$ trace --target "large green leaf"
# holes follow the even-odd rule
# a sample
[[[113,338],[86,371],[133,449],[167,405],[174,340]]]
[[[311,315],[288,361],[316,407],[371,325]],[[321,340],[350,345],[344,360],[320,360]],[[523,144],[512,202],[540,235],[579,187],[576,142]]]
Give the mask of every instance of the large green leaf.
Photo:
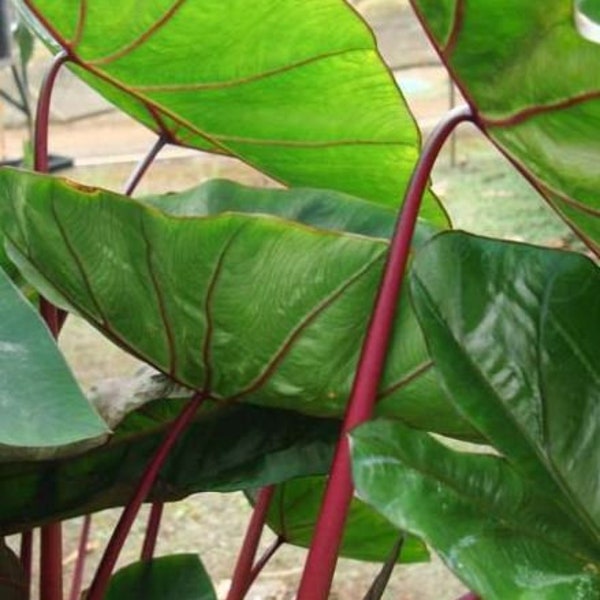
[[[523,477],[503,459],[495,456],[463,453],[451,450],[433,439],[430,435],[412,430],[397,422],[381,420],[360,427],[351,434],[354,477],[359,496],[376,508],[399,528],[413,532],[431,544],[453,571],[486,600],[563,600],[569,598],[593,600],[600,595],[600,545],[592,543],[554,501],[539,492],[535,483]]]
[[[171,452],[149,499],[165,501],[179,500],[193,493],[205,491],[227,492],[278,483],[290,478],[326,473],[330,465],[333,448],[339,434],[340,421],[306,417],[295,412],[244,405],[218,406],[210,405],[202,410]],[[125,505],[129,501],[150,458],[164,438],[165,429],[182,408],[184,399],[169,399],[149,403],[131,414],[115,429],[115,434],[106,445],[59,460],[48,460],[41,462],[19,462],[0,464],[0,535],[7,535],[46,523],[93,512],[106,508]]]
[[[267,514],[267,524],[274,532],[288,543],[306,548],[310,546],[321,505],[326,482],[326,478],[321,476],[289,480],[277,486]],[[340,556],[365,561],[384,562],[399,539],[399,533],[387,520],[357,498],[353,498],[350,508],[340,551]],[[407,534],[402,550],[399,562],[407,563],[427,561],[430,557],[426,547],[420,539]],[[253,503],[255,496],[255,492],[250,492],[249,497]]]
[[[600,252],[600,175],[598,168],[600,156],[600,91],[597,74],[600,69],[600,46],[584,39],[574,26],[574,0],[546,0],[542,2],[527,0],[479,0],[467,3],[463,0],[411,0],[427,28],[438,51],[471,104],[476,108],[479,122],[489,136],[519,167],[556,209],[596,252]]]
[[[83,395],[50,334],[34,309],[9,280],[4,271],[0,268],[0,457],[10,456],[11,448],[21,452],[28,451],[34,458],[38,448],[48,449],[96,439],[108,433],[108,429]]]
[[[600,272],[594,263],[581,255],[517,244],[493,241],[457,233],[441,235],[419,253],[412,275],[413,298],[433,356],[454,402],[470,421],[526,476],[540,486],[540,492],[559,499],[565,508],[573,513],[592,539],[600,540],[600,479],[594,475],[600,471]]]
[[[113,575],[106,593],[105,600],[217,600],[216,594],[209,576],[197,555],[193,554],[178,554],[155,558],[149,561],[142,561],[126,566]]]
[[[4,600],[26,600],[29,596],[28,591],[27,578],[22,565],[19,559],[15,554],[6,544],[4,540],[0,540],[0,597]]]
[[[352,223],[359,235],[316,228],[319,211],[301,211],[309,226],[266,214],[235,213],[226,209],[227,201],[215,202],[223,211],[211,216],[181,216],[102,190],[85,188],[61,180],[7,169],[0,173],[0,219],[19,267],[54,302],[63,299],[111,338],[187,387],[205,390],[215,400],[239,400],[292,409],[319,416],[339,416],[343,413],[388,245],[387,239],[368,237],[370,227],[380,235],[382,218],[393,220],[392,213],[370,203],[332,193],[324,205],[338,206],[325,212],[325,225]],[[381,390],[380,412],[400,416],[416,426],[456,435],[469,435],[473,432],[449,405],[439,384],[410,303],[403,301],[396,320],[393,341]],[[279,213],[288,198],[294,207],[296,194],[318,197],[311,191],[262,192],[245,192],[249,208],[254,197],[262,213]],[[179,196],[167,195],[162,202],[176,208]],[[196,203],[205,204],[213,195],[200,191]],[[358,211],[365,211],[363,228],[357,226]],[[215,185],[212,190],[218,195],[223,185]],[[189,205],[191,196],[185,193],[182,200]]]
[[[29,9],[44,25],[53,45],[67,51],[74,71],[114,104],[174,143],[236,156],[286,184],[336,189],[391,206],[399,205],[419,152],[419,134],[391,75],[379,55],[373,34],[344,0],[254,0],[250,11],[246,0],[194,0],[146,0],[142,5],[135,0],[123,0],[116,13],[113,0],[80,3],[49,0],[21,0],[18,4]],[[430,194],[422,214],[443,223],[446,217]]]

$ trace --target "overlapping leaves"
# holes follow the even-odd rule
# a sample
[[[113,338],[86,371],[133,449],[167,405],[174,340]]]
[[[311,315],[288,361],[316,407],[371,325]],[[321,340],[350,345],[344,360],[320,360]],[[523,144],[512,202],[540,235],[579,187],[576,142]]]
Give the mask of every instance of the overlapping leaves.
[[[600,91],[597,74],[600,69],[600,46],[583,38],[574,25],[574,0],[549,0],[545,2],[480,0],[468,3],[463,0],[443,1],[411,0],[427,28],[440,54],[471,104],[476,108],[479,122],[494,142],[500,146],[544,195],[549,202],[596,252],[600,252],[600,178],[597,166],[600,153]]]
[[[303,209],[300,214],[312,227],[263,214],[226,212],[226,200],[212,203],[224,211],[211,216],[181,216],[182,198],[189,214],[211,210],[205,193],[163,197],[164,211],[102,190],[90,190],[52,178],[6,170],[0,176],[0,216],[15,260],[49,298],[68,303],[114,340],[187,387],[206,390],[214,400],[241,400],[323,416],[340,416],[345,405],[387,246],[385,239],[367,237],[372,226],[380,235],[382,218],[393,219],[392,214],[369,203],[333,194],[323,203],[327,225],[350,226],[364,235],[314,228],[323,215],[319,210]],[[380,411],[397,415],[418,426],[461,436],[473,433],[449,406],[440,388],[417,323],[408,303],[403,302],[396,320],[395,332],[381,393]],[[314,192],[278,192],[284,196],[256,191],[243,193],[255,197],[261,212],[286,213],[285,201],[299,194],[313,194],[313,206],[319,205]],[[363,210],[365,215],[362,227],[356,218]],[[212,190],[218,196],[221,185]]]
[[[438,237],[419,253],[412,276],[413,298],[433,357],[455,405],[505,457],[474,455],[452,451],[427,435],[411,431],[399,424],[379,422],[353,433],[356,480],[362,496],[399,526],[424,537],[471,587],[488,599],[512,597],[555,599],[568,597],[595,598],[600,592],[600,555],[598,474],[600,467],[600,363],[597,351],[600,341],[600,273],[597,266],[580,255],[482,239],[451,232]]]
[[[238,157],[286,184],[334,189],[395,207],[399,204],[419,151],[419,134],[392,77],[378,53],[372,32],[344,0],[254,0],[250,11],[245,0],[145,0],[142,10],[135,0],[120,2],[116,12],[112,0],[76,3],[47,0],[20,0],[19,5],[38,21],[37,30],[53,46],[66,52],[76,73],[117,106],[174,143]],[[446,216],[430,194],[423,213],[442,224]]]

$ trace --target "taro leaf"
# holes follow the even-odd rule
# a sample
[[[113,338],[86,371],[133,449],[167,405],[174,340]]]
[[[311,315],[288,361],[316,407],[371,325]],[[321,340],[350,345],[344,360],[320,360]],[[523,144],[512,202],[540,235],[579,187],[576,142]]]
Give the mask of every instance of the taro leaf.
[[[5,169],[0,175],[0,219],[19,267],[47,297],[58,303],[60,296],[109,337],[188,388],[207,390],[214,400],[239,400],[297,410],[318,416],[340,416],[343,412],[388,244],[384,239],[315,228],[318,219],[308,214],[309,226],[263,214],[220,213],[204,217],[172,215],[108,191],[84,188],[55,178]],[[400,416],[414,425],[454,435],[470,435],[473,431],[451,408],[440,387],[412,309],[407,301],[401,303],[381,393],[380,412]],[[365,232],[381,218],[381,208],[333,193],[329,201],[340,204],[333,213],[355,213],[357,201],[364,212]],[[297,194],[290,190],[275,196],[254,189],[262,212]],[[168,195],[166,199],[176,207],[178,195]],[[356,218],[339,217],[341,225]],[[369,218],[369,206],[380,217]],[[200,193],[198,204],[207,201]],[[338,219],[329,212],[329,222]]]
[[[306,548],[310,547],[315,525],[320,509],[326,481],[324,476],[289,480],[277,486],[267,516],[267,525],[287,543]],[[387,559],[392,548],[397,544],[399,535],[397,529],[370,507],[355,497],[352,501],[339,556],[365,561],[383,562]],[[403,563],[423,562],[429,560],[429,554],[423,542],[415,536],[407,536],[399,561]],[[256,492],[248,492],[249,499],[254,502]]]
[[[116,13],[113,0],[77,3],[51,0],[21,0],[17,3],[37,17],[46,29],[35,27],[53,48],[67,50],[74,72],[124,111],[173,142],[239,158],[288,185],[335,189],[387,205],[398,206],[419,153],[419,133],[393,79],[378,53],[374,37],[360,17],[343,0],[253,0],[251,11],[247,1],[197,0],[146,0],[142,6],[135,0],[122,0]],[[447,218],[432,195],[428,195],[422,215],[444,224]]]
[[[413,298],[431,351],[449,392],[458,408],[525,477],[537,483],[540,492],[558,500],[576,518],[593,540],[600,536],[600,450],[600,270],[588,259],[580,255],[519,244],[499,242],[456,233],[440,235],[419,253],[412,275]]]
[[[95,440],[108,433],[108,429],[83,395],[50,334],[34,309],[12,284],[2,269],[0,269],[0,456],[10,455],[12,449],[19,451],[26,450],[35,455],[38,448],[49,448]]]
[[[600,593],[600,546],[591,542],[553,500],[540,494],[535,483],[523,477],[505,460],[496,456],[456,452],[437,442],[428,434],[409,429],[398,422],[379,420],[360,427],[351,434],[354,479],[360,497],[373,506],[398,527],[420,536],[434,548],[458,577],[487,600],[503,600],[515,598],[537,600],[563,600],[567,598],[595,600]]]
[[[208,574],[198,556],[194,554],[177,554],[155,558],[150,561],[141,561],[126,566],[113,575],[106,593],[105,600],[216,600],[217,597]]]
[[[0,540],[0,597],[4,600],[27,600],[29,596],[28,591],[27,578],[21,564],[19,559],[3,540]]]
[[[308,418],[295,412],[244,405],[218,406],[211,405],[201,411],[171,453],[150,496],[150,500],[172,501],[181,499],[193,493],[207,491],[229,492],[278,483],[292,477],[300,477],[326,473],[329,469],[334,446],[339,434],[339,420]],[[90,513],[106,508],[125,505],[130,499],[148,461],[164,437],[165,429],[182,408],[184,400],[171,399],[153,402],[132,413],[119,425],[109,443],[81,454],[57,460],[0,464],[0,535],[7,535],[46,523]]]
[[[542,2],[527,0],[479,0],[467,3],[463,0],[412,0],[413,5],[430,34],[433,42],[469,102],[477,111],[478,121],[488,135],[519,168],[590,247],[600,254],[600,169],[600,88],[597,74],[600,70],[600,46],[584,39],[574,27],[574,0],[546,0]]]

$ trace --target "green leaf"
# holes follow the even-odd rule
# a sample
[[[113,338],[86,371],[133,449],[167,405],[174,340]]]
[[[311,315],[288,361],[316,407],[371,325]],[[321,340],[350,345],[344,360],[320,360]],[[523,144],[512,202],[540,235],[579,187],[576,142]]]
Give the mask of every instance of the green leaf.
[[[359,496],[374,507],[399,528],[407,530],[421,537],[437,551],[446,563],[469,587],[488,600],[562,600],[566,598],[595,599],[600,592],[600,546],[590,541],[556,503],[538,492],[536,485],[524,478],[503,459],[496,456],[456,452],[434,440],[430,435],[412,430],[397,422],[379,420],[360,427],[351,434],[354,479]]]
[[[194,554],[179,554],[155,558],[149,561],[142,561],[128,565],[117,572],[111,579],[105,598],[109,600],[188,600],[216,600],[217,597],[210,579],[198,556]]]
[[[584,39],[574,26],[574,0],[548,0],[541,2],[526,0],[480,0],[476,2],[452,1],[412,0],[413,5],[427,28],[439,53],[469,101],[477,110],[479,123],[490,137],[524,173],[591,248],[600,254],[600,173],[597,167],[600,156],[600,91],[596,74],[600,69],[600,46]]]
[[[289,478],[327,473],[330,465],[333,449],[339,434],[340,421],[306,417],[294,412],[245,405],[217,406],[212,404],[202,410],[171,452],[148,500],[173,501],[201,491],[229,492],[278,483]],[[163,439],[166,427],[180,412],[186,399],[168,399],[150,403],[130,414],[116,429],[115,434],[107,444],[73,456],[40,462],[0,463],[0,535],[7,535],[47,523],[94,512],[105,508],[127,505],[148,461]]]
[[[6,544],[4,540],[0,540],[0,597],[4,600],[27,600],[29,596],[28,591],[27,578],[19,559],[11,549]]]
[[[326,482],[326,477],[311,477],[287,481],[277,486],[267,516],[267,525],[288,543],[309,549],[320,509]],[[351,505],[339,556],[363,561],[384,562],[388,557],[392,548],[397,544],[399,535],[397,529],[375,511],[357,498],[353,498]],[[429,561],[429,554],[423,542],[415,536],[408,536],[404,542],[399,562],[406,563]],[[249,492],[249,499],[254,503],[256,492]]]
[[[96,439],[108,433],[107,428],[83,395],[46,327],[33,308],[12,284],[2,269],[0,271],[0,460],[9,458],[13,449],[30,452],[33,458],[39,448],[58,447]]]
[[[297,195],[318,197],[315,191],[240,191],[248,207],[244,214],[227,210],[228,199],[215,200],[224,186],[219,184],[200,192],[165,196],[162,205],[179,207],[180,215],[102,190],[84,188],[63,180],[6,169],[0,175],[0,218],[18,267],[54,303],[66,302],[117,343],[188,388],[206,390],[214,400],[241,401],[292,409],[317,416],[342,416],[388,246],[387,240],[366,236],[371,227],[381,236],[383,220],[394,221],[391,212],[347,196],[319,192],[327,211],[300,210],[307,224],[285,220],[277,216],[288,201],[298,209]],[[398,415],[416,426],[465,437],[473,432],[449,405],[439,385],[414,313],[405,297],[398,311],[390,354],[380,394],[380,413]],[[322,215],[326,225],[351,226],[362,235],[316,228]],[[210,201],[225,212],[210,214]],[[262,214],[251,214],[250,208],[255,200]],[[185,204],[184,215],[196,212],[208,216],[180,216]],[[432,232],[427,226],[420,234],[422,239]],[[244,189],[229,185],[228,192]],[[360,212],[365,225],[357,224]],[[191,211],[189,202],[201,207]]]
[[[593,540],[600,538],[600,480],[591,474],[600,472],[600,306],[600,271],[594,263],[581,255],[511,243],[499,242],[456,233],[440,235],[418,255],[412,275],[413,298],[433,357],[442,375],[447,389],[457,407],[523,475],[538,485],[541,493],[555,499],[574,515]]]
[[[70,68],[111,102],[173,143],[235,156],[286,184],[334,189],[387,205],[398,206],[418,156],[420,142],[418,131],[392,76],[379,55],[374,36],[356,12],[344,0],[254,0],[251,12],[246,1],[204,1],[201,6],[180,0],[146,0],[142,9],[136,0],[122,1],[117,15],[112,0],[82,4],[49,0],[22,0],[18,3],[46,26],[37,30],[56,49],[66,50],[72,59]],[[447,217],[430,193],[422,214],[439,223],[447,223]]]

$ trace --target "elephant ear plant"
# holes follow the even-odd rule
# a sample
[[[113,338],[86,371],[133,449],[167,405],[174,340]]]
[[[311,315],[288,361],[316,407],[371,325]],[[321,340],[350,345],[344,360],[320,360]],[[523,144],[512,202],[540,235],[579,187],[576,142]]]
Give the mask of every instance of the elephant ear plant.
[[[55,53],[36,114],[35,172],[0,170],[0,311],[0,477],[0,535],[21,534],[20,555],[0,544],[0,596],[30,598],[33,530],[40,529],[40,598],[63,600],[61,520],[86,515],[69,599],[136,598],[211,600],[217,596],[199,557],[188,554],[154,557],[163,504],[198,492],[243,490],[254,508],[227,598],[241,600],[272,555],[285,543],[309,547],[298,599],[326,600],[339,555],[384,564],[364,598],[381,598],[394,564],[427,560],[431,547],[472,590],[470,598],[594,599],[600,595],[600,278],[596,262],[588,256],[452,232],[445,211],[428,186],[431,169],[447,137],[460,122],[471,121],[498,147],[572,227],[594,256],[600,247],[599,203],[600,103],[597,81],[600,47],[591,39],[597,3],[507,1],[412,1],[413,8],[469,104],[444,118],[419,153],[420,135],[364,21],[343,0],[255,0],[250,12],[246,1],[161,0],[113,2],[18,0],[20,15]],[[126,113],[155,131],[158,139],[120,194],[46,176],[49,106],[56,74],[66,66]],[[150,164],[167,143],[238,158],[282,183],[285,189],[256,189],[214,180],[183,193],[132,199],[131,195]],[[87,400],[68,371],[54,341],[70,311],[83,317],[111,340],[150,366],[117,386],[101,382]],[[84,550],[92,512],[115,505],[125,508],[88,587],[83,591]],[[142,502],[153,503],[139,561],[112,575],[119,554]],[[40,293],[40,317],[18,290],[23,277]],[[265,523],[276,533],[275,544],[257,559],[257,548]],[[481,452],[459,450],[464,440],[480,444]]]

